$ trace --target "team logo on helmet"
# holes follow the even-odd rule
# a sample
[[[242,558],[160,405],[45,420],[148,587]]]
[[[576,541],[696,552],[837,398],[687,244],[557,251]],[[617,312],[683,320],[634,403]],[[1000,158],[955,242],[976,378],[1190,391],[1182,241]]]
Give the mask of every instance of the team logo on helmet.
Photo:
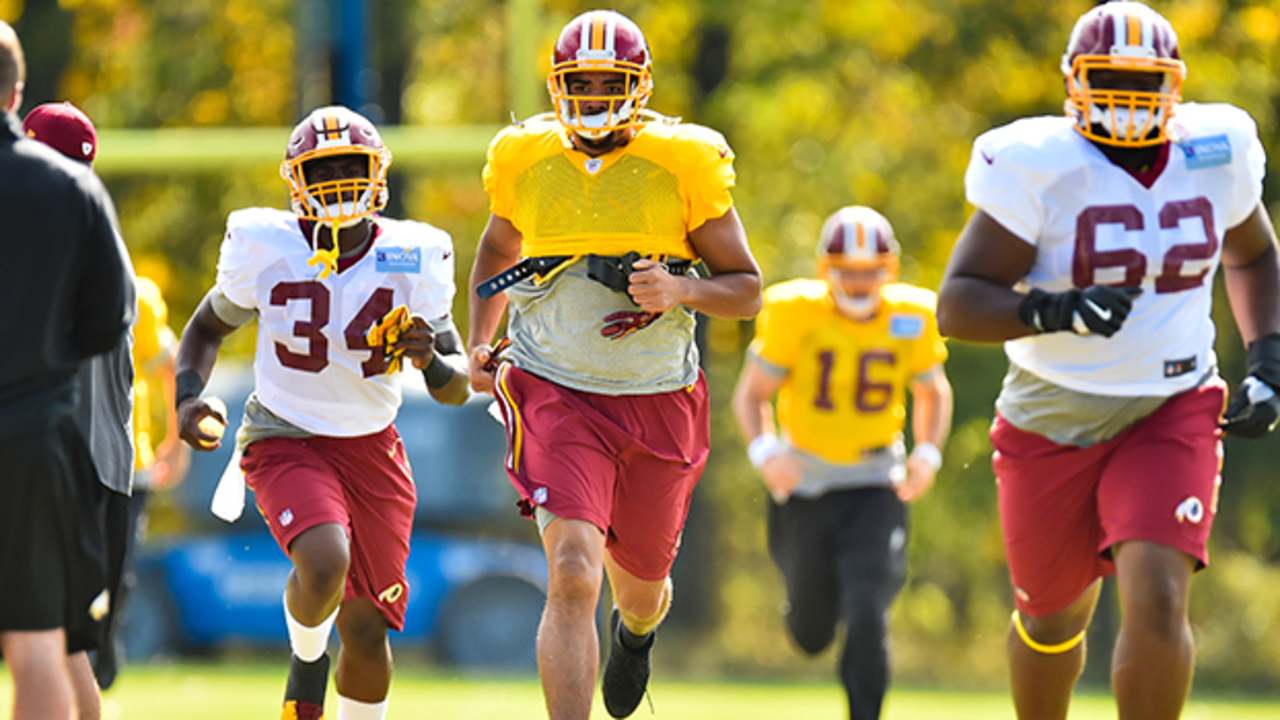
[[[1177,36],[1171,24],[1153,9],[1139,2],[1112,2],[1092,8],[1076,22],[1061,63],[1061,69],[1066,79],[1068,97],[1065,106],[1067,114],[1075,120],[1075,128],[1086,138],[1107,145],[1122,147],[1144,147],[1162,144],[1167,140],[1166,128],[1175,106],[1180,100],[1186,69],[1179,52]],[[1110,82],[1098,82],[1097,73],[1118,72],[1149,75],[1151,80],[1142,87],[1112,87]]]
[[[552,68],[547,81],[548,89],[557,119],[570,130],[590,139],[602,138],[615,131],[635,127],[642,123],[641,113],[652,92],[652,62],[647,42],[638,26],[627,17],[615,11],[595,10],[577,16],[561,31],[553,51]],[[582,95],[569,93],[570,78],[576,73],[612,72],[621,76],[625,84],[625,92],[615,95]],[[602,108],[588,114],[584,110]]]

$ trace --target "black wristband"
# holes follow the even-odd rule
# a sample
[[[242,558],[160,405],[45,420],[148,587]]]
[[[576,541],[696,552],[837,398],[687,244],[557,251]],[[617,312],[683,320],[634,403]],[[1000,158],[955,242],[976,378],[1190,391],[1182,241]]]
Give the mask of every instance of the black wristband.
[[[1257,377],[1265,382],[1275,390],[1280,391],[1280,333],[1273,333],[1257,339],[1248,345],[1247,352],[1247,361],[1248,373]]]
[[[187,369],[177,373],[175,380],[175,408],[179,407],[186,400],[192,397],[198,397],[202,392],[205,386],[205,382],[201,377],[198,372],[193,369]]]
[[[428,387],[432,389],[439,389],[445,387],[448,383],[452,381],[456,374],[455,369],[443,360],[439,352],[433,354],[432,360],[428,366],[423,370],[424,379]]]

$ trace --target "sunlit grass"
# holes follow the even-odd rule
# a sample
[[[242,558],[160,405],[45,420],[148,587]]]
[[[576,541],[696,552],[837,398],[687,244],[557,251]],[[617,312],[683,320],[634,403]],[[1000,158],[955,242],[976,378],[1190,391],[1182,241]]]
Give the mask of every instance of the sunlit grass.
[[[275,718],[284,682],[285,664],[229,662],[216,665],[182,664],[127,668],[118,686],[106,695],[106,720],[164,719],[201,720]],[[652,686],[653,716],[643,705],[634,717],[679,720],[774,720],[843,718],[843,698],[834,685],[774,683],[694,682],[663,677],[660,668]],[[411,667],[398,669],[392,689],[389,719],[430,718],[434,720],[533,720],[545,717],[537,681],[530,677],[467,677],[446,675],[435,669]],[[1008,697],[1000,693],[947,691],[916,688],[894,688],[889,699],[886,720],[1000,720],[1013,717]],[[1280,699],[1195,697],[1183,715],[1186,720],[1256,720],[1280,718]],[[1115,718],[1114,705],[1106,695],[1086,693],[1076,699],[1071,717],[1075,720]],[[0,717],[8,717],[10,689],[7,673],[0,677]],[[599,704],[593,717],[607,718]]]

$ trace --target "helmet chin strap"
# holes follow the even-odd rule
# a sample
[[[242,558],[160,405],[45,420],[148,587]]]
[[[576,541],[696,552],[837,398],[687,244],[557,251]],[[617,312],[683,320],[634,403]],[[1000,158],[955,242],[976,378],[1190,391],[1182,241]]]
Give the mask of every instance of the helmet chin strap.
[[[308,266],[319,265],[316,280],[323,280],[332,273],[337,271],[339,251],[338,234],[342,226],[338,223],[329,223],[331,235],[331,247],[327,249],[321,248],[319,244],[320,231],[325,223],[316,222],[313,226],[311,242],[314,251],[312,256],[307,262]],[[357,223],[361,218],[356,218]]]

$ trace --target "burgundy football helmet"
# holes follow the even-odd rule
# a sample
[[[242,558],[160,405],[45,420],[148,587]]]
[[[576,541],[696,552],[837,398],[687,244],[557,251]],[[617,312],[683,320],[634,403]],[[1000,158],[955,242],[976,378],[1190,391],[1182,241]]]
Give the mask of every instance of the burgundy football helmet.
[[[819,274],[826,275],[831,269],[884,269],[891,275],[895,275],[899,265],[900,246],[887,219],[877,211],[865,206],[847,206],[832,214],[824,223],[818,248]]]
[[[353,225],[385,208],[388,201],[387,174],[392,159],[376,128],[367,118],[342,106],[328,106],[314,110],[294,128],[287,145],[280,173],[290,187],[292,209],[301,218],[315,223],[310,240],[314,254],[308,264],[319,265],[318,278],[322,279],[338,268],[338,252],[337,233],[340,228]],[[368,171],[361,177],[313,181],[306,176],[307,164],[313,161],[340,156],[355,156],[367,159]],[[321,247],[320,229],[325,225],[331,226],[330,241],[327,247]]]
[[[617,130],[630,128],[642,124],[641,113],[652,92],[652,60],[645,36],[635,23],[618,12],[607,10],[588,11],[573,19],[561,32],[553,49],[552,65],[547,84],[557,119],[570,130],[590,139],[599,139]],[[607,72],[620,74],[625,79],[626,89],[622,95],[571,95],[568,89],[569,75],[588,72]],[[590,115],[584,115],[581,108],[584,103],[605,104],[608,110]]]
[[[342,106],[329,106],[314,110],[293,129],[279,171],[290,187],[293,210],[304,219],[339,226],[348,226],[385,208],[388,199],[387,174],[391,161],[391,154],[384,144],[377,129],[368,119]],[[313,182],[306,177],[305,166],[308,162],[324,158],[351,155],[367,158],[370,167],[366,177]]]
[[[1167,138],[1167,124],[1180,97],[1186,69],[1180,55],[1176,33],[1168,20],[1143,3],[1124,1],[1099,5],[1085,13],[1076,23],[1061,64],[1067,87],[1066,113],[1075,120],[1075,127],[1084,137],[1102,144],[1120,147],[1146,147],[1164,143]],[[1100,71],[1119,71],[1129,73],[1145,73],[1158,76],[1155,90],[1147,90],[1095,87],[1090,75]]]
[[[830,283],[832,295],[838,307],[848,315],[855,318],[864,318],[874,314],[879,301],[879,288],[897,277],[899,266],[900,247],[887,219],[875,210],[864,206],[847,206],[834,213],[824,222],[818,247],[818,275]],[[848,274],[841,271],[862,271]],[[848,278],[850,274],[861,277]]]

